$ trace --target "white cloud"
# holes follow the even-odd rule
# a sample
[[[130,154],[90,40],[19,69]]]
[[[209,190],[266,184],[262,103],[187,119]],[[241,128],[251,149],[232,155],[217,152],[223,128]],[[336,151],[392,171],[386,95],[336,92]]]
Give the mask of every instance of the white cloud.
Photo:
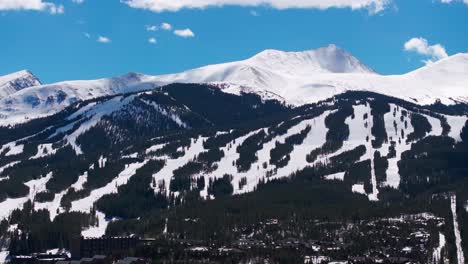
[[[404,45],[404,50],[407,51],[412,51],[424,56],[428,57],[428,59],[423,61],[427,64],[448,57],[448,55],[444,47],[440,44],[429,45],[428,41],[421,37],[417,37],[419,38],[413,38],[407,41]]]
[[[188,29],[179,30],[175,30],[174,33],[176,35],[184,38],[188,38],[195,37],[195,34],[191,31],[193,30],[186,28]]]
[[[156,38],[152,38],[154,37],[150,38],[149,37],[148,42],[152,44],[156,44],[157,42]]]
[[[100,36],[99,36],[97,40],[98,42],[103,43],[110,43],[111,41],[108,37]]]
[[[250,15],[255,16],[258,17],[256,16],[260,16],[260,15],[257,11],[253,10],[252,10],[248,13],[250,13]]]
[[[73,3],[80,4],[84,3],[84,0],[72,0]]]
[[[445,4],[449,4],[453,2],[463,2],[463,3],[468,5],[468,0],[439,0],[440,2]]]
[[[52,14],[60,14],[64,13],[64,6],[62,5],[55,4],[51,2],[46,2],[42,0],[0,0],[0,10],[26,10],[43,11],[48,12]]]
[[[366,9],[371,13],[378,13],[385,9],[393,0],[121,0],[121,2],[126,4],[131,7],[150,10],[155,12],[176,11],[183,9],[218,7],[230,5],[241,6],[269,6],[278,9],[303,8],[323,9],[336,8],[349,8],[353,10]]]
[[[147,31],[157,31],[158,29],[159,28],[155,25],[146,25],[145,27]]]
[[[172,29],[172,25],[168,23],[165,22],[161,24],[161,28],[164,30],[168,30],[167,31]]]

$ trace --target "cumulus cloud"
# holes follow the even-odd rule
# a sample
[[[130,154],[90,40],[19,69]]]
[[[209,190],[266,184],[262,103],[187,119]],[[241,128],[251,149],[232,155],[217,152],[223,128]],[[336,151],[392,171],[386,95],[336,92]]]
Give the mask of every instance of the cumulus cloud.
[[[108,37],[100,36],[99,36],[97,40],[98,42],[103,43],[110,43],[111,41]]]
[[[64,13],[64,9],[63,5],[55,4],[51,2],[46,2],[42,0],[0,0],[0,10],[26,10],[43,11],[48,12],[52,14],[60,14]]]
[[[156,38],[152,38],[154,37],[150,38],[149,37],[148,42],[151,44],[156,44],[157,42]]]
[[[73,3],[80,4],[84,3],[84,0],[72,0]]]
[[[174,11],[178,11],[182,9],[217,7],[229,5],[240,6],[269,6],[278,9],[303,8],[323,9],[336,8],[349,8],[353,10],[366,9],[371,13],[378,13],[385,9],[393,0],[293,0],[213,0],[184,0],[186,1],[174,0],[121,0],[121,2],[126,4],[131,7],[150,10],[155,12]]]
[[[168,23],[164,22],[165,23],[162,23],[160,27],[164,30],[168,30],[167,31],[172,29],[172,25]]]
[[[195,34],[191,31],[193,30],[186,28],[188,29],[176,30],[174,32],[175,35],[185,38],[188,38],[195,37]]]
[[[440,44],[438,44],[430,45],[428,41],[425,39],[421,37],[416,37],[418,38],[413,38],[407,41],[404,45],[404,50],[407,51],[412,51],[424,56],[428,57],[428,59],[423,61],[427,64],[448,57],[448,55],[444,47]]]
[[[159,28],[155,25],[146,25],[145,27],[147,31],[157,31],[158,29]]]

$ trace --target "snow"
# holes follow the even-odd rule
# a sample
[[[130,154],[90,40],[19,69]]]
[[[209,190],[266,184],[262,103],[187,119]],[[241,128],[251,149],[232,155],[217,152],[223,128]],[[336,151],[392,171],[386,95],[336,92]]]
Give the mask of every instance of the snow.
[[[68,106],[78,101],[82,101],[105,96],[122,94],[151,89],[160,85],[157,81],[147,82],[148,77],[144,75],[134,73],[130,73],[119,77],[95,80],[84,80],[60,82],[59,83],[35,86],[29,87],[9,95],[0,99],[0,117],[1,115],[0,125],[4,125],[22,123],[32,119],[48,116],[58,112],[64,109]]]
[[[155,145],[152,146],[147,149],[146,149],[145,153],[148,154],[153,153],[151,152],[155,152],[163,148],[166,144],[164,142],[163,144],[159,144]]]
[[[115,220],[116,219],[108,219],[106,218],[104,213],[103,213],[99,211],[96,212],[97,220],[97,225],[84,230],[81,233],[81,235],[86,238],[99,238],[105,235],[106,229],[109,223]]]
[[[225,152],[225,156],[221,161],[217,163],[217,169],[208,173],[204,173],[206,181],[228,174],[233,176],[233,185],[235,194],[240,194],[254,191],[258,184],[262,179],[267,180],[271,180],[290,176],[294,172],[311,165],[305,160],[310,151],[323,145],[326,140],[326,129],[324,121],[329,114],[329,110],[318,117],[301,121],[300,123],[292,127],[283,135],[272,138],[269,142],[264,143],[260,150],[257,153],[258,160],[252,164],[249,170],[245,172],[238,172],[237,166],[232,164],[240,157],[236,150],[247,138],[263,130],[268,134],[268,130],[264,128],[251,132],[229,143],[221,149]],[[274,170],[276,166],[269,164],[270,156],[270,151],[275,147],[276,142],[283,143],[287,137],[299,133],[308,126],[311,126],[311,130],[307,135],[301,145],[295,145],[290,155],[290,160],[286,166],[282,168],[277,168],[276,174],[272,175],[270,178],[266,178],[267,173]],[[247,181],[246,185],[241,188],[239,184],[244,177]],[[207,197],[207,190],[200,192],[203,197]],[[262,165],[266,163],[266,168]]]
[[[65,194],[67,193],[68,189],[56,194],[55,193],[54,199],[50,202],[41,203],[35,202],[34,206],[35,210],[47,209],[49,212],[50,220],[53,221],[58,214],[58,213],[62,212],[60,205],[62,199]]]
[[[311,130],[306,137],[301,145],[295,145],[293,150],[290,154],[290,160],[287,166],[278,169],[276,174],[272,179],[290,176],[291,173],[303,169],[309,165],[305,157],[314,149],[321,147],[326,141],[326,134],[328,130],[325,125],[325,118],[332,112],[327,111],[320,115],[319,117],[303,121],[298,125],[288,130],[286,134],[268,143],[267,147],[268,149],[268,157],[265,161],[268,161],[271,148],[273,148],[276,140],[284,144],[285,139],[290,136],[299,133],[308,126],[311,126]]]
[[[189,250],[193,252],[206,252],[210,250],[206,247],[191,247]]]
[[[344,141],[343,146],[340,150],[330,155],[338,155],[346,151],[352,150],[359,146],[364,144],[366,148],[365,154],[361,157],[360,161],[371,160],[371,176],[372,192],[368,196],[369,200],[374,201],[378,201],[378,195],[379,191],[374,168],[374,150],[371,143],[374,138],[371,133],[371,129],[373,125],[373,119],[371,113],[371,107],[367,104],[361,104],[353,106],[354,112],[354,118],[348,117],[345,121],[349,128],[350,132],[348,140]],[[324,157],[319,161],[322,162],[327,161],[328,157]],[[368,118],[364,119],[364,114],[368,114]]]
[[[84,186],[85,183],[87,182],[88,172],[84,172],[84,174],[79,176],[78,180],[73,184],[69,187],[76,189],[74,190],[77,191],[83,190]]]
[[[185,154],[183,156],[176,159],[170,159],[166,160],[165,166],[157,173],[153,174],[153,178],[157,186],[164,182],[165,190],[169,190],[170,185],[170,181],[173,175],[173,171],[182,166],[186,164],[195,158],[195,156],[204,151],[203,144],[205,138],[201,137],[196,138],[198,139],[191,139],[191,144],[188,149],[185,150]],[[160,192],[163,190],[155,189],[155,192]],[[166,194],[169,195],[169,192]]]
[[[344,180],[345,172],[341,172],[333,174],[329,175],[326,175],[324,178],[327,180],[337,180],[342,181]]]
[[[0,262],[1,264],[6,263],[7,258],[9,255],[9,251],[5,249],[0,249]]]
[[[446,243],[446,239],[444,234],[439,232],[439,243],[438,247],[434,249],[432,260],[433,260],[433,263],[441,263],[442,255],[442,249],[445,247]]]
[[[454,194],[450,196],[451,200],[451,209],[453,220],[453,225],[454,231],[455,241],[457,252],[457,263],[460,264],[465,264],[465,260],[464,255],[462,244],[462,240],[459,227],[457,215],[456,200],[457,202],[456,195]]]
[[[3,173],[5,169],[12,167],[21,162],[19,161],[15,161],[10,163],[9,163],[1,167],[0,168],[0,176],[2,176],[2,172]],[[2,180],[1,178],[0,181]]]
[[[24,184],[29,187],[29,193],[27,196],[19,198],[13,198],[15,199],[8,198],[4,201],[0,203],[0,220],[9,217],[12,211],[16,209],[22,209],[24,204],[29,200],[34,202],[35,194],[46,191],[46,185],[48,181],[52,178],[52,173],[48,173],[46,176],[38,179],[29,181]]]
[[[35,209],[38,210],[43,209],[47,209],[49,212],[51,221],[55,220],[54,219],[58,214],[63,212],[63,208],[61,206],[61,201],[70,188],[74,188],[77,192],[78,191],[83,189],[83,184],[86,182],[88,173],[86,171],[84,174],[79,176],[78,180],[68,188],[65,190],[59,193],[55,194],[54,199],[50,202],[38,203],[37,201],[35,204]]]
[[[36,159],[44,157],[55,154],[57,151],[58,150],[53,148],[53,144],[42,144],[37,146],[38,150],[36,155],[30,158],[32,159]]]
[[[79,155],[83,154],[81,149],[76,142],[78,137],[93,127],[97,125],[101,118],[114,112],[120,109],[124,106],[131,102],[134,98],[134,96],[130,96],[123,98],[121,95],[96,105],[83,114],[87,119],[74,131],[70,134],[64,137],[73,148],[78,156]],[[70,125],[64,128],[68,130]]]
[[[465,124],[468,119],[468,117],[464,116],[453,116],[445,115],[446,118],[449,125],[451,129],[448,135],[448,136],[453,138],[457,141],[461,141],[461,139],[460,135],[463,128]]]
[[[26,88],[0,99],[0,125],[14,124],[53,114],[62,110],[67,106],[77,101],[86,100],[103,96],[148,90],[170,83],[211,83],[228,93],[239,94],[243,92],[257,93],[265,99],[277,99],[291,105],[302,105],[320,101],[348,91],[369,91],[395,97],[421,105],[431,104],[439,101],[444,104],[453,104],[457,102],[468,102],[468,54],[457,54],[403,75],[378,75],[345,51],[331,45],[319,49],[300,52],[286,52],[274,50],[267,50],[246,60],[202,67],[181,73],[156,76],[150,76],[132,73],[114,78],[85,81],[70,81],[47,85],[43,85]]]
[[[73,211],[89,213],[95,202],[105,195],[119,192],[118,191],[118,187],[126,184],[131,177],[135,174],[136,170],[140,168],[146,164],[147,160],[139,163],[134,163],[126,165],[126,167],[119,175],[106,185],[104,187],[92,190],[89,196],[79,200],[73,202],[70,211]]]
[[[410,149],[412,144],[406,142],[407,136],[414,131],[414,129],[411,124],[409,117],[406,117],[405,120],[407,120],[407,127],[405,127],[405,122],[401,121],[402,111],[407,110],[390,103],[390,112],[384,115],[385,122],[387,134],[387,136],[393,140],[395,144],[396,157],[388,159],[388,168],[386,172],[387,180],[383,185],[397,189],[400,184],[401,178],[399,173],[398,162],[401,158],[402,153]],[[404,132],[404,136],[402,137],[401,133],[402,129]],[[396,116],[393,116],[393,113],[396,109]],[[390,146],[386,143],[385,147],[387,148]],[[396,130],[394,127],[394,123],[396,123]]]
[[[356,184],[352,185],[352,192],[361,194],[366,195],[367,195],[365,191],[364,184]]]
[[[71,255],[71,254],[68,250],[64,249],[54,248],[56,249],[52,249],[46,250],[46,254],[50,254],[54,255],[61,254],[66,254],[70,259]]]
[[[106,158],[102,156],[101,155],[98,161],[98,164],[99,168],[104,168],[106,166],[107,158]]]
[[[154,102],[149,102],[145,100],[141,100],[146,104],[152,106],[152,107],[163,115],[167,117],[177,124],[180,127],[184,128],[188,128],[189,126],[181,120],[179,116],[176,114],[174,113],[177,111],[173,111],[165,109]],[[175,110],[177,109],[172,109]]]
[[[30,72],[26,70],[22,70],[17,72],[2,76],[0,76],[0,98],[2,98],[12,94],[22,89],[33,86],[40,85],[40,81]]]
[[[234,89],[227,89],[230,93],[239,94],[236,89],[244,89],[249,86],[250,91],[260,94],[273,94],[285,100],[288,104],[301,105],[320,101],[351,90],[370,91],[403,99],[414,103],[426,105],[434,103],[438,100],[445,104],[455,104],[454,100],[467,101],[468,97],[467,85],[468,81],[468,54],[458,54],[406,74],[400,75],[378,75],[363,67],[356,65],[347,70],[330,70],[330,68],[340,68],[341,65],[351,63],[355,58],[351,56],[337,61],[333,59],[334,55],[326,57],[323,61],[330,63],[330,67],[323,67],[320,60],[313,56],[309,56],[310,51],[295,53],[290,53],[278,51],[268,51],[243,61],[208,66],[177,74],[171,74],[154,78],[167,83],[179,82],[186,83],[224,83],[228,86],[233,85]],[[335,47],[330,47],[331,53],[340,54],[340,50]]]
[[[11,156],[18,155],[22,153],[23,153],[24,146],[23,144],[17,145],[16,142],[10,142],[10,143],[3,145],[1,149],[0,148],[0,153],[2,153],[6,150],[8,150],[8,152],[4,155],[7,156]]]
[[[426,117],[431,126],[431,132],[426,136],[441,136],[443,131],[440,119],[432,117],[427,115],[422,115],[425,117]]]

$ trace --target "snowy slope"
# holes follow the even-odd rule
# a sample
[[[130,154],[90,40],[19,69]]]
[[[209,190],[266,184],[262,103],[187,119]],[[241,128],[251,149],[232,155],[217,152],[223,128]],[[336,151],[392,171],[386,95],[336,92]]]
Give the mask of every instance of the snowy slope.
[[[423,105],[431,104],[439,100],[445,104],[453,104],[457,101],[468,102],[468,54],[458,54],[406,74],[400,75],[380,75],[373,72],[350,55],[332,45],[318,50],[325,51],[319,58],[310,55],[315,51],[308,51],[300,53],[289,53],[278,51],[267,51],[244,61],[209,66],[189,71],[179,74],[162,76],[158,79],[164,82],[215,83],[221,83],[230,84],[222,86],[226,92],[238,94],[242,91],[254,92],[260,94],[274,94],[289,104],[300,105],[316,102],[350,90],[355,91],[369,91],[400,98],[415,103]]]
[[[33,86],[41,85],[40,80],[29,71],[25,70],[24,70],[2,76],[0,76],[0,98],[5,97],[25,88]]]
[[[0,99],[0,120],[0,125],[26,122],[31,119],[47,116],[58,112],[75,102],[111,95],[126,93],[154,88],[158,84],[145,82],[149,78],[143,75],[134,73],[129,73],[119,77],[106,79],[62,82],[54,84],[35,86],[24,89],[4,98]]]
[[[401,75],[379,75],[347,52],[334,45],[330,45],[319,49],[300,52],[286,52],[275,50],[266,50],[246,60],[207,66],[180,73],[157,76],[151,76],[133,73],[114,78],[84,81],[70,81],[53,84],[30,87],[1,98],[0,91],[0,125],[20,123],[28,120],[53,114],[63,109],[74,102],[104,96],[150,89],[172,83],[209,83],[214,84],[227,93],[239,94],[242,92],[255,93],[266,99],[276,99],[291,105],[302,105],[320,101],[348,91],[369,91],[403,99],[421,105],[431,104],[440,101],[445,104],[450,105],[459,102],[468,102],[468,54],[458,54],[431,64],[409,73]]]

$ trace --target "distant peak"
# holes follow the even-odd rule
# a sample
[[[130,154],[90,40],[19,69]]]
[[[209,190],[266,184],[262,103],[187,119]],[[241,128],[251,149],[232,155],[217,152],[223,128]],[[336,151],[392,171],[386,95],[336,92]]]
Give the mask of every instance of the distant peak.
[[[129,72],[119,77],[120,79],[135,80],[139,80],[144,76],[145,76],[144,74],[135,72]]]
[[[24,69],[22,70],[5,75],[2,77],[8,77],[12,79],[28,76],[34,76],[31,71],[27,70],[28,69]]]
[[[332,44],[315,49],[305,51],[289,52],[272,49],[268,49],[261,52],[246,61],[252,65],[271,69],[272,70],[276,70],[281,67],[288,67],[284,70],[292,70],[292,67],[300,67],[296,70],[304,70],[309,69],[309,73],[320,72],[343,73],[375,73],[374,71],[362,63],[348,52],[333,44]]]
[[[329,45],[321,47],[322,48],[317,48],[320,49],[335,50],[345,51],[337,46],[338,45],[333,44],[329,44]]]
[[[28,70],[24,69],[26,70],[22,70],[2,76],[0,76],[0,89],[4,90],[17,91],[29,87],[41,85],[41,83],[39,79],[35,76]]]

